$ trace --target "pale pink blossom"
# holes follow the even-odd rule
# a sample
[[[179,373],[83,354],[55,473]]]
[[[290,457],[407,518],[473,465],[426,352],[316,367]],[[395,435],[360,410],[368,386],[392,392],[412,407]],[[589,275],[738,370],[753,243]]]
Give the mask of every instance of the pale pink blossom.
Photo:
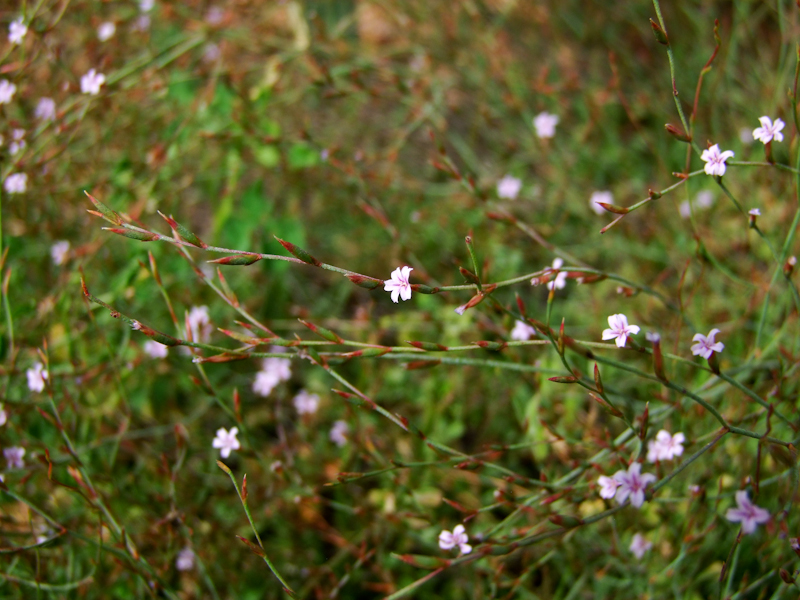
[[[21,43],[28,31],[28,27],[24,23],[22,17],[10,22],[8,39],[11,44],[16,45]]]
[[[618,481],[614,478],[601,475],[598,480],[599,485],[601,486],[599,494],[603,498],[609,499],[614,497],[616,493],[617,489],[619,485]]]
[[[671,460],[678,456],[682,455],[684,449],[682,444],[685,442],[685,435],[680,432],[672,435],[665,430],[661,430],[656,434],[656,439],[648,442],[648,449],[647,460],[652,463],[663,460]]]
[[[139,8],[141,12],[145,13],[150,11],[154,8],[155,4],[155,0],[139,0]]]
[[[52,244],[50,251],[52,260],[55,265],[62,265],[66,261],[70,247],[70,241],[62,240]]]
[[[535,336],[536,332],[535,328],[528,324],[521,321],[517,320],[513,329],[510,335],[510,339],[518,341],[526,341]]]
[[[52,98],[44,97],[38,101],[34,114],[37,119],[43,121],[53,121],[56,117],[56,103]]]
[[[45,380],[48,379],[48,373],[40,362],[35,362],[33,367],[26,370],[27,383],[30,391],[35,392],[42,392],[45,388]]]
[[[616,345],[621,348],[625,346],[628,335],[638,334],[640,330],[639,326],[628,324],[627,317],[623,314],[615,314],[608,317],[609,329],[604,330],[602,336],[603,340],[615,339]]]
[[[763,116],[758,119],[762,126],[753,130],[752,134],[754,139],[758,140],[765,144],[770,143],[773,139],[779,142],[783,141],[783,135],[781,132],[785,126],[785,124],[780,118],[776,118],[774,122],[767,116]]]
[[[533,123],[536,133],[539,138],[545,139],[554,137],[555,133],[555,129],[560,120],[558,116],[545,111],[539,114],[533,119]]]
[[[90,95],[96,95],[99,93],[101,86],[106,82],[106,77],[101,73],[97,73],[95,69],[90,69],[86,74],[81,77],[81,89],[82,93]]]
[[[262,369],[256,374],[256,378],[253,384],[253,391],[259,395],[265,397],[269,396],[273,389],[283,381],[289,380],[291,376],[291,363],[290,359],[274,357],[268,357],[263,360],[262,365]]]
[[[719,176],[723,176],[726,171],[726,160],[734,156],[734,152],[729,150],[721,152],[718,144],[715,144],[701,153],[701,160],[706,162],[704,169],[706,174]]]
[[[180,571],[188,571],[194,569],[195,554],[191,548],[185,546],[178,554],[176,560],[176,569]]]
[[[410,299],[412,294],[411,284],[409,283],[410,273],[413,269],[407,266],[403,266],[394,270],[391,274],[391,279],[385,281],[384,290],[391,292],[391,298],[394,303],[398,303],[398,298],[405,301]]]
[[[633,537],[632,541],[629,547],[629,549],[637,559],[641,560],[645,553],[651,549],[653,545],[650,541],[646,540],[640,533],[636,533]]]
[[[7,413],[2,404],[0,404],[0,426],[2,426],[6,424],[8,416]]]
[[[97,36],[100,41],[104,42],[110,39],[114,36],[116,29],[116,25],[112,22],[104,22],[98,27],[97,32]]]
[[[349,427],[345,421],[337,420],[334,423],[329,433],[329,439],[338,446],[341,447],[348,443],[347,435],[349,431]]]
[[[168,353],[168,347],[165,345],[153,340],[148,340],[143,347],[144,352],[149,356],[154,359],[161,359],[167,357]]]
[[[0,104],[7,104],[12,100],[17,88],[14,84],[5,79],[0,79]]]
[[[548,281],[547,286],[547,290],[562,289],[566,286],[566,283],[568,272],[559,272],[555,277]],[[553,262],[550,270],[553,271],[560,269],[563,264],[563,260],[560,258],[555,258]]]
[[[27,188],[27,174],[23,173],[12,173],[7,176],[4,185],[5,191],[10,194],[25,193]]]
[[[294,397],[293,401],[295,408],[300,415],[307,414],[313,414],[317,411],[320,400],[319,395],[310,393],[306,390],[302,390]]]
[[[452,532],[445,530],[442,531],[439,536],[439,547],[444,550],[449,550],[458,547],[461,554],[468,554],[472,551],[472,547],[468,544],[469,538],[465,531],[465,527],[461,524],[455,526]]]
[[[598,203],[600,202],[608,204],[613,204],[614,200],[612,193],[609,191],[594,191],[590,198],[590,206],[596,214],[601,215],[607,212],[605,208]]]
[[[621,470],[614,474],[614,479],[618,482],[618,487],[616,491],[615,498],[618,503],[622,504],[630,497],[631,504],[637,508],[641,507],[645,498],[645,488],[652,482],[656,481],[656,477],[652,474],[646,473],[641,475],[641,463],[632,462],[627,471]]]
[[[733,522],[741,522],[742,526],[742,532],[746,534],[752,534],[755,530],[757,525],[765,523],[770,520],[770,515],[768,511],[753,504],[748,497],[748,493],[744,490],[736,491],[735,497],[738,508],[729,508],[726,513],[726,519]]]
[[[724,348],[724,344],[715,340],[715,335],[721,331],[715,328],[709,332],[708,336],[705,336],[699,333],[695,334],[693,338],[695,344],[690,347],[693,355],[699,355],[705,359],[709,359],[714,352],[721,352]]]
[[[3,450],[4,456],[8,464],[8,469],[20,469],[24,468],[24,462],[25,448],[21,447],[10,447]]]
[[[198,342],[203,342],[207,341],[213,328],[211,324],[207,306],[193,306],[188,313],[186,320],[187,326],[191,332],[193,341]]]
[[[753,208],[748,211],[748,214],[752,216],[760,216],[761,214],[759,209],[757,208]]]
[[[513,200],[516,199],[522,187],[522,181],[519,179],[510,175],[506,175],[497,182],[497,194],[499,198],[509,199]]]
[[[216,436],[212,442],[212,447],[215,448],[220,449],[220,454],[222,458],[228,458],[233,450],[237,450],[240,448],[240,444],[237,438],[238,428],[234,427],[229,431],[224,428],[217,429]]]
[[[12,141],[9,146],[9,152],[11,156],[14,156],[23,150],[27,146],[26,142],[24,138],[26,133],[24,129],[17,128],[12,130]]]

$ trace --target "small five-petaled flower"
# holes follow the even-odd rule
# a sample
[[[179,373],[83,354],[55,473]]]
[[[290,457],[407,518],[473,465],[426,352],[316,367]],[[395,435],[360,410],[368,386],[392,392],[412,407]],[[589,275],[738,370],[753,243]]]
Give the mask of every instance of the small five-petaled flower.
[[[680,432],[672,435],[665,430],[661,430],[657,433],[655,441],[648,441],[648,449],[647,460],[652,463],[663,460],[671,460],[678,456],[682,455],[684,449],[683,444],[685,440],[685,435]]]
[[[398,299],[407,300],[411,298],[412,292],[411,285],[409,281],[410,273],[414,268],[406,266],[395,269],[391,274],[391,279],[384,282],[384,290],[391,292],[391,298],[394,303],[398,303]]]
[[[101,86],[106,82],[106,77],[101,73],[97,73],[95,69],[90,69],[86,74],[81,77],[80,86],[81,84],[81,92],[90,95],[96,95],[99,93]]]
[[[708,360],[714,352],[721,352],[724,348],[724,344],[715,340],[715,335],[721,331],[715,328],[709,332],[708,336],[705,336],[699,333],[695,334],[692,341],[696,342],[691,348],[692,354],[696,356],[699,355]]]
[[[637,508],[641,507],[645,498],[645,487],[657,479],[654,475],[649,473],[641,474],[641,463],[633,462],[627,469],[618,471],[613,477],[602,476],[597,480],[601,487],[599,496],[609,499],[614,497],[619,504],[623,504],[629,497],[633,506]]]
[[[625,346],[628,336],[638,334],[641,327],[634,325],[629,325],[625,314],[615,314],[608,317],[609,329],[604,330],[602,336],[603,340],[615,339],[616,345],[621,348]]]
[[[539,114],[533,119],[533,123],[537,136],[542,139],[553,138],[555,135],[555,129],[560,119],[557,115],[551,114],[545,111]]]
[[[721,152],[718,143],[703,151],[700,158],[707,163],[704,168],[706,174],[719,176],[723,176],[726,171],[726,160],[734,156],[734,152],[729,150]]]
[[[444,550],[449,550],[457,546],[462,554],[468,554],[472,551],[472,547],[467,543],[469,538],[465,531],[465,527],[461,524],[455,526],[452,532],[445,530],[442,531],[439,536],[439,547]]]
[[[522,181],[519,179],[510,175],[507,175],[498,181],[497,186],[497,194],[499,198],[509,199],[513,200],[516,199],[522,187]]]
[[[640,533],[636,533],[633,537],[632,541],[628,549],[634,554],[637,559],[641,560],[645,553],[652,548],[653,544],[645,538]]]
[[[752,134],[755,139],[760,141],[766,145],[774,139],[779,142],[783,141],[783,135],[780,131],[784,128],[785,124],[780,118],[776,118],[774,122],[767,116],[763,116],[759,118],[761,126],[753,130]]]
[[[745,490],[736,491],[735,497],[738,508],[730,508],[726,513],[726,519],[733,522],[741,522],[742,526],[742,532],[746,534],[753,533],[758,525],[765,523],[770,520],[770,515],[768,511],[753,504],[750,500]]]
[[[240,444],[237,438],[238,428],[234,427],[229,431],[224,428],[217,429],[216,436],[212,443],[212,447],[220,449],[220,454],[222,458],[228,458],[233,450],[237,450],[240,448]]]

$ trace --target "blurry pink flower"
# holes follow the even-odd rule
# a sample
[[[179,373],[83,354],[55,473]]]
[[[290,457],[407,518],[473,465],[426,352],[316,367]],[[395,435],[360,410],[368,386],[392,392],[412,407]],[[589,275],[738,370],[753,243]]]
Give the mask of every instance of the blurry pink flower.
[[[147,14],[143,14],[138,17],[134,23],[132,28],[134,31],[145,32],[150,28],[151,24],[151,17]]]
[[[468,536],[465,531],[465,527],[461,524],[455,526],[452,532],[445,530],[442,531],[439,536],[439,547],[444,550],[449,550],[457,546],[462,554],[468,554],[472,551],[472,547],[467,543],[469,540]]]
[[[193,306],[188,313],[186,320],[187,326],[191,332],[193,341],[198,342],[204,342],[208,340],[212,329],[207,306]]]
[[[98,27],[97,32],[97,36],[100,41],[104,42],[110,39],[114,36],[116,29],[114,22],[104,22]]]
[[[28,29],[24,23],[21,17],[10,23],[8,39],[10,43],[15,45],[21,43],[27,33]]]
[[[90,69],[86,74],[81,77],[81,89],[82,93],[90,95],[97,95],[99,92],[101,87],[106,81],[105,74],[97,73],[95,69]]]
[[[735,493],[737,508],[728,509],[726,513],[726,519],[733,522],[741,522],[743,533],[748,534],[753,533],[758,525],[765,523],[770,520],[770,515],[768,511],[755,505],[749,500],[748,493],[744,490],[740,490]]]
[[[701,159],[707,163],[704,168],[706,174],[712,175],[723,176],[726,171],[726,160],[734,156],[734,152],[729,150],[721,153],[718,144],[715,144],[702,152]]]
[[[212,6],[207,12],[205,18],[206,21],[209,25],[216,26],[221,24],[225,15],[223,9],[217,6]]]
[[[194,567],[195,554],[191,548],[186,547],[179,552],[176,559],[176,569],[180,571],[188,571],[193,569]]]
[[[27,186],[27,174],[23,173],[13,173],[8,175],[4,183],[4,188],[6,192],[10,194],[25,193]]]
[[[139,8],[141,12],[145,13],[150,11],[154,8],[155,4],[155,0],[139,0]]]
[[[609,329],[604,330],[602,336],[603,341],[616,338],[616,344],[619,348],[626,346],[627,336],[639,333],[641,327],[634,325],[628,325],[627,317],[623,314],[615,314],[608,317]]]
[[[535,328],[521,321],[517,320],[513,329],[510,335],[510,339],[518,341],[526,341],[537,334]]]
[[[513,200],[517,198],[522,186],[522,181],[519,179],[510,175],[506,175],[497,182],[497,194],[499,198],[509,199]]]
[[[52,245],[50,251],[52,260],[55,265],[62,265],[66,261],[70,247],[70,242],[65,240],[61,240]]]
[[[220,449],[220,454],[222,458],[228,458],[233,450],[237,450],[240,448],[240,444],[237,438],[238,428],[235,427],[228,431],[224,428],[217,429],[216,436],[212,442],[212,447],[215,448]]]
[[[714,352],[721,352],[724,348],[724,344],[720,342],[716,342],[715,335],[721,331],[715,328],[710,331],[708,336],[705,336],[699,333],[695,334],[693,341],[698,342],[690,347],[693,355],[699,355],[705,359],[709,359]]]
[[[43,121],[53,121],[56,117],[56,104],[54,100],[48,97],[44,97],[39,100],[34,114],[36,118]]]
[[[645,539],[640,533],[634,535],[629,549],[637,559],[641,560],[645,553],[652,548],[653,544]]]
[[[3,453],[8,465],[8,469],[20,469],[24,468],[24,463],[23,458],[25,454],[25,448],[21,447],[11,447],[4,449]]]
[[[318,408],[320,399],[318,395],[310,393],[305,390],[301,390],[295,397],[293,401],[295,408],[300,415],[307,414],[314,414]]]
[[[559,117],[557,115],[551,114],[545,111],[537,115],[532,121],[538,137],[543,139],[555,137],[555,128],[559,121]]]
[[[780,131],[785,127],[785,123],[780,118],[776,118],[774,122],[767,116],[763,116],[759,118],[761,126],[753,130],[752,134],[754,139],[758,140],[765,144],[770,143],[773,139],[779,142],[783,141],[783,135]]]
[[[656,481],[656,477],[652,474],[641,474],[641,463],[635,462],[629,466],[627,471],[621,470],[614,474],[614,478],[619,485],[616,492],[615,498],[618,503],[623,504],[630,495],[631,504],[637,508],[641,507],[645,498],[645,494],[644,490],[649,483]]]
[[[748,211],[749,216],[750,215],[753,216],[760,216],[761,214],[759,209],[758,208],[754,208]]]
[[[683,433],[679,432],[673,435],[665,430],[660,430],[656,436],[656,441],[648,441],[648,449],[647,460],[652,463],[662,460],[671,460],[683,453],[683,444],[685,437]]]
[[[35,362],[33,367],[26,370],[27,383],[30,391],[35,392],[42,392],[45,388],[45,380],[48,379],[48,373],[40,362]]]
[[[566,286],[567,272],[559,272],[554,279],[551,279],[547,284],[547,290],[562,289]],[[555,258],[552,264],[552,270],[560,269],[563,264],[563,260],[560,258]]]
[[[0,79],[0,104],[6,104],[10,102],[16,92],[16,86],[12,83],[5,79]]]
[[[391,279],[385,281],[384,291],[391,291],[391,298],[394,303],[398,303],[398,297],[405,301],[410,299],[412,294],[411,284],[409,283],[410,272],[414,269],[407,266],[403,266],[394,270],[391,274]]]
[[[168,353],[168,347],[165,345],[160,343],[153,340],[148,340],[143,347],[144,352],[149,356],[154,359],[159,359],[167,357]]]
[[[4,408],[2,404],[0,404],[0,426],[2,426],[6,424],[7,420],[7,413]]]
[[[614,497],[616,493],[617,487],[620,485],[614,477],[600,476],[598,482],[601,487],[600,492],[600,496],[603,498],[609,499]]]
[[[613,204],[613,194],[609,191],[594,191],[590,198],[590,205],[592,209],[596,214],[601,215],[607,212],[598,202],[601,202],[609,204]]]
[[[338,446],[341,447],[348,443],[347,435],[349,431],[349,427],[345,421],[337,420],[334,423],[329,433],[329,439]]]
[[[258,394],[264,397],[268,396],[272,391],[280,382],[288,380],[291,376],[290,359],[279,358],[275,357],[268,357],[263,360],[262,365],[262,370],[256,374],[256,378],[253,384],[253,391]]]
[[[26,133],[24,129],[12,129],[12,141],[9,147],[9,152],[11,156],[14,156],[24,149],[27,145],[24,138]]]

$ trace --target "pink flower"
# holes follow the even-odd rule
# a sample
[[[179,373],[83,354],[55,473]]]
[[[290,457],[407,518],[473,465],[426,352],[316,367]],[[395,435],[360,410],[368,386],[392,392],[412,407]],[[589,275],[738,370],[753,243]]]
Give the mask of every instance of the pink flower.
[[[10,102],[16,92],[16,86],[12,83],[5,79],[0,79],[0,104],[6,104]]]
[[[153,359],[157,359],[166,358],[168,354],[168,347],[165,345],[160,343],[153,340],[148,340],[143,347],[145,353]]]
[[[295,408],[300,415],[307,414],[313,414],[317,411],[320,399],[318,395],[309,393],[305,390],[301,390],[295,397],[293,401]]]
[[[532,121],[538,137],[543,139],[555,137],[555,129],[560,119],[557,115],[551,114],[545,111],[537,115]]]
[[[10,23],[8,39],[11,44],[15,45],[21,43],[28,31],[28,27],[24,23],[21,17]]]
[[[536,335],[536,330],[531,326],[521,321],[517,320],[513,329],[510,335],[510,339],[518,341],[526,341]]]
[[[45,121],[53,121],[56,117],[56,103],[52,98],[44,97],[39,100],[39,101],[35,110],[35,117],[40,120]]]
[[[27,369],[26,373],[29,390],[33,392],[42,392],[45,388],[45,380],[48,379],[48,373],[40,362],[36,362],[32,368]]]
[[[391,279],[384,282],[385,284],[384,290],[391,292],[391,298],[394,303],[398,303],[398,297],[405,301],[410,299],[412,294],[411,284],[409,283],[410,272],[414,269],[407,266],[403,266],[394,270],[391,274]]]
[[[507,175],[498,181],[497,186],[497,194],[499,198],[509,199],[513,200],[517,198],[522,186],[522,182],[521,180],[510,175]]]
[[[623,504],[630,496],[631,504],[638,509],[643,504],[645,496],[644,490],[649,483],[656,481],[656,477],[652,474],[641,474],[641,463],[635,462],[629,466],[628,471],[622,470],[618,471],[613,477],[618,482],[618,487],[615,496],[617,502]]]
[[[195,554],[191,548],[186,547],[179,552],[176,559],[176,569],[180,571],[188,571],[193,569],[194,567]]]
[[[24,468],[24,463],[23,458],[25,454],[25,448],[21,447],[10,447],[3,450],[4,456],[8,464],[8,469],[20,469]]]
[[[609,499],[614,497],[616,493],[619,484],[615,478],[611,477],[603,476],[599,476],[598,482],[601,487],[600,492],[600,496],[603,498]]]
[[[203,342],[208,341],[212,329],[207,306],[193,306],[186,316],[186,324],[192,335],[192,340],[196,342]]]
[[[90,69],[86,74],[81,77],[81,92],[90,95],[96,95],[99,93],[101,86],[105,83],[106,79],[105,74],[97,73],[95,69]]]
[[[695,334],[693,341],[698,342],[690,347],[693,355],[699,355],[708,360],[714,352],[721,352],[724,348],[724,344],[720,342],[715,342],[715,335],[721,331],[715,328],[710,331],[708,336],[705,336],[699,333]]]
[[[104,22],[98,27],[97,32],[97,36],[100,41],[104,42],[110,39],[114,36],[116,29],[114,22]]]
[[[233,450],[237,450],[240,448],[240,444],[237,438],[238,428],[234,427],[229,431],[224,428],[217,429],[216,436],[212,442],[212,447],[220,449],[220,454],[222,458],[228,458]]]
[[[662,460],[671,460],[678,456],[682,455],[684,449],[682,444],[685,440],[684,434],[679,432],[673,435],[665,430],[660,430],[656,436],[656,441],[648,441],[648,449],[647,460],[652,463]]]
[[[645,553],[652,548],[653,544],[645,539],[640,533],[636,533],[633,537],[629,550],[634,554],[637,559],[641,560]]]
[[[337,420],[334,423],[329,433],[329,439],[338,446],[341,447],[347,444],[347,434],[349,431],[349,427],[345,421]]]
[[[726,160],[734,156],[734,151],[729,151],[720,152],[718,144],[715,144],[702,152],[701,159],[707,163],[704,168],[706,174],[712,175],[723,176],[726,170]]]
[[[271,392],[280,382],[288,380],[291,376],[290,359],[274,357],[264,358],[262,365],[262,370],[256,374],[256,379],[253,384],[253,391],[264,397],[268,396]]]
[[[52,260],[55,265],[62,265],[67,259],[70,246],[70,242],[65,240],[61,240],[52,245],[50,251]]]
[[[728,509],[726,513],[726,519],[733,522],[741,522],[743,533],[748,534],[753,533],[758,525],[765,523],[770,520],[770,515],[768,511],[753,504],[749,499],[747,492],[743,489],[735,493],[737,508]]]
[[[27,188],[27,174],[23,173],[12,173],[7,176],[4,184],[4,188],[8,194],[25,193]]]
[[[634,325],[628,325],[627,317],[623,314],[615,314],[608,317],[608,321],[610,328],[603,331],[602,339],[607,340],[616,338],[616,345],[621,348],[626,346],[627,336],[639,333],[641,327]]]
[[[562,289],[566,286],[567,272],[559,272],[556,276],[547,283],[547,290]],[[557,258],[553,260],[551,271],[560,269],[563,264],[563,260],[561,258]]]
[[[754,139],[758,140],[765,144],[770,143],[773,139],[779,142],[783,141],[783,135],[780,131],[784,128],[785,124],[780,118],[776,118],[774,122],[767,116],[763,116],[759,118],[761,126],[753,130],[752,134]]]
[[[602,202],[608,204],[613,204],[614,199],[612,193],[609,191],[594,191],[590,198],[590,205],[592,209],[596,214],[601,215],[605,214],[607,212],[604,207],[597,203]]]
[[[455,526],[452,532],[445,530],[442,531],[439,536],[439,547],[444,550],[449,550],[457,546],[462,554],[469,554],[473,548],[467,543],[469,538],[465,531],[465,527],[461,524],[460,525]]]

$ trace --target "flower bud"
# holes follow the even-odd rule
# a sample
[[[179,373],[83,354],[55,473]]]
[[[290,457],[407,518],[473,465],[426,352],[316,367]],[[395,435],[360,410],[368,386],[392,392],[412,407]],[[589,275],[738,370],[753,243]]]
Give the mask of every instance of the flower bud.
[[[303,262],[315,266],[319,267],[322,263],[315,258],[309,253],[303,249],[291,243],[274,236],[277,241],[288,251],[297,258]]]
[[[674,125],[667,123],[665,126],[666,131],[671,135],[680,141],[687,143],[689,143],[692,141],[692,137],[684,132],[683,130]]]
[[[662,45],[669,46],[669,41],[666,33],[661,27],[661,26],[652,19],[650,19],[651,28],[657,41]]]
[[[150,232],[140,231],[136,230],[117,228],[103,228],[103,229],[122,236],[128,238],[144,242],[151,242],[159,239],[160,235]]]
[[[797,262],[796,256],[792,256],[788,258],[783,267],[784,276],[789,277],[793,274],[794,268]]]
[[[209,261],[208,262],[212,264],[228,265],[233,266],[249,266],[262,259],[259,254],[251,253],[247,253],[245,254],[238,254]]]

